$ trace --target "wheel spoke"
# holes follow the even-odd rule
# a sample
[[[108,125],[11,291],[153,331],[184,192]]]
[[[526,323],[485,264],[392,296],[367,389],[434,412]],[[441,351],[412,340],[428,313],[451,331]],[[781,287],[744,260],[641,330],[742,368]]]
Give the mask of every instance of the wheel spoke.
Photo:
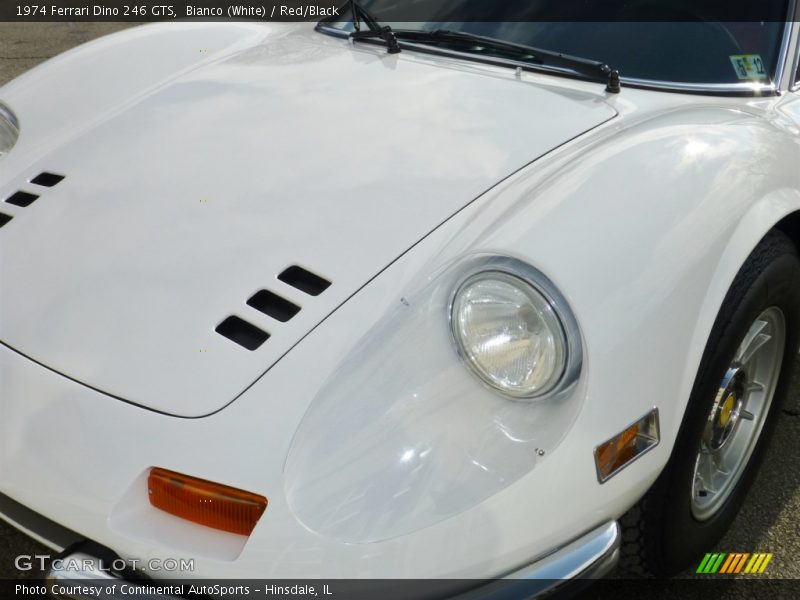
[[[704,498],[709,496],[713,496],[716,492],[716,490],[712,489],[710,485],[706,485],[704,481],[703,484],[698,491],[698,496]]]
[[[764,391],[765,387],[762,383],[755,381],[748,381],[745,387],[745,392],[750,393]]]
[[[765,321],[760,320],[755,322],[748,332],[737,353],[737,360],[740,364],[744,365],[748,363],[760,348],[761,348],[773,337],[763,331],[769,324]]]
[[[740,418],[748,421],[752,421],[755,419],[755,415],[752,413],[744,409],[741,409],[739,415]]]
[[[750,346],[755,338],[767,327],[767,322],[760,319],[753,323],[742,341],[737,351],[735,358],[735,362],[743,364],[743,356]]]
[[[709,491],[708,486],[699,472],[695,473],[695,484],[694,488],[696,497],[702,498],[706,497],[714,492]]]
[[[715,452],[717,453],[712,454],[712,458],[713,468],[716,473],[723,475],[723,476],[729,474],[730,471],[725,466],[724,456],[719,452]]]
[[[710,493],[716,493],[716,489],[714,481],[714,475],[716,470],[713,457],[713,453],[710,457],[703,461],[703,473],[702,475],[705,489]]]

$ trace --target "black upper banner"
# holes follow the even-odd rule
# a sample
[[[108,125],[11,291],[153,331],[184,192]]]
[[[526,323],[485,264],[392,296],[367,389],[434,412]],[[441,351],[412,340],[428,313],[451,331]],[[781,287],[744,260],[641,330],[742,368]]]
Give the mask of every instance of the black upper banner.
[[[361,4],[378,20],[389,22],[671,22],[693,21],[718,22],[780,22],[793,19],[789,12],[792,3],[788,0],[605,0],[405,0],[360,0]],[[166,21],[189,19],[214,21],[238,19],[269,21],[317,21],[327,18],[352,19],[350,2],[346,0],[281,0],[277,2],[222,0],[188,2],[168,0],[100,0],[92,1],[70,0],[1,0],[0,5],[0,21],[22,22],[27,21]]]

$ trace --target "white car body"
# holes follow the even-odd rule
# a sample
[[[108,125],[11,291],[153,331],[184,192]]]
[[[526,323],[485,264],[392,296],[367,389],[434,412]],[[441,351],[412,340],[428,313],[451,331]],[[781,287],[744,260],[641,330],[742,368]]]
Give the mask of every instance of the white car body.
[[[593,531],[618,544],[613,523],[647,491],[670,455],[710,329],[736,271],[767,230],[800,215],[800,98],[793,92],[797,28],[791,26],[777,95],[734,97],[623,87],[621,94],[606,94],[602,85],[410,51],[390,56],[381,46],[352,43],[316,32],[310,24],[187,23],[144,26],[100,39],[45,63],[0,89],[0,99],[15,111],[22,131],[14,149],[0,161],[0,199],[24,189],[40,196],[30,207],[0,206],[13,219],[0,230],[0,495],[130,559],[193,557],[193,577],[492,578],[516,572]],[[465,369],[451,341],[446,308],[455,281],[486,256],[512,256],[541,272],[566,299],[580,329],[583,359],[579,379],[562,403],[513,402],[490,391]],[[149,506],[145,479],[154,465],[264,495],[270,504],[249,539],[188,523]],[[597,481],[594,448],[657,407],[661,442],[607,482]],[[272,336],[251,353],[213,331],[227,315],[238,315]],[[303,308],[290,322],[278,323],[244,303],[258,289],[270,289]],[[295,263],[333,282],[327,291],[313,298],[275,279],[278,272]],[[27,182],[41,171],[63,174],[63,182],[44,190]],[[3,517],[55,547],[60,545],[6,510]]]

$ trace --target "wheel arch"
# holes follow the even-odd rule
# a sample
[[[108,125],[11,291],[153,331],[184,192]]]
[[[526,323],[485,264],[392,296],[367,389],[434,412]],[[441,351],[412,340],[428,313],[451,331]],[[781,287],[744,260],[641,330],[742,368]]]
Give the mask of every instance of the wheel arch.
[[[788,214],[781,218],[773,227],[785,234],[789,237],[800,254],[800,209]]]
[[[800,253],[800,190],[783,190],[775,191],[754,203],[740,219],[720,257],[714,279],[710,282],[701,310],[697,317],[683,376],[682,388],[685,392],[678,403],[674,422],[680,424],[671,440],[670,455],[674,450],[674,443],[682,426],[688,405],[689,396],[694,385],[710,334],[728,291],[746,260],[768,233],[773,230],[781,231],[789,237]]]

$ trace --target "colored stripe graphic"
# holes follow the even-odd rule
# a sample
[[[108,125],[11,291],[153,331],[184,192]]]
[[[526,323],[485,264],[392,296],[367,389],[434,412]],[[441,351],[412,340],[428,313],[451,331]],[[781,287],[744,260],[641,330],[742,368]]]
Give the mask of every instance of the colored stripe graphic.
[[[735,566],[733,572],[737,574],[741,572],[747,560],[750,555],[749,553],[742,553],[738,562]]]
[[[733,553],[727,555],[727,558],[723,564],[719,572],[722,573],[728,573],[731,565],[737,557],[737,555]]]
[[[771,553],[766,554],[765,558],[761,564],[760,571],[759,569],[758,573],[762,573],[766,570],[767,565],[771,560],[773,556],[772,552]]]
[[[706,553],[703,559],[698,567],[696,571],[696,573],[706,573],[706,569],[707,565],[710,560],[711,554],[707,553]]]
[[[723,562],[726,556],[726,553],[720,553],[718,558],[712,568],[711,573],[716,573],[719,569]]]
[[[744,571],[746,573],[758,574],[763,573],[767,565],[771,560],[774,554],[770,553],[759,553],[753,555]]]
[[[723,574],[732,574],[739,573],[743,567],[749,554],[745,553],[731,553],[723,565],[719,572]]]
[[[706,574],[712,574],[716,573],[722,564],[726,556],[726,553],[715,553],[711,554],[707,553],[696,572]]]
[[[767,566],[774,556],[772,553],[756,553],[752,554],[746,553],[707,553],[704,557],[697,569],[695,573],[704,574],[737,574],[741,573],[748,574],[760,574],[765,572]]]
[[[762,561],[760,553],[753,554],[744,571],[745,574],[755,572],[759,562]]]

